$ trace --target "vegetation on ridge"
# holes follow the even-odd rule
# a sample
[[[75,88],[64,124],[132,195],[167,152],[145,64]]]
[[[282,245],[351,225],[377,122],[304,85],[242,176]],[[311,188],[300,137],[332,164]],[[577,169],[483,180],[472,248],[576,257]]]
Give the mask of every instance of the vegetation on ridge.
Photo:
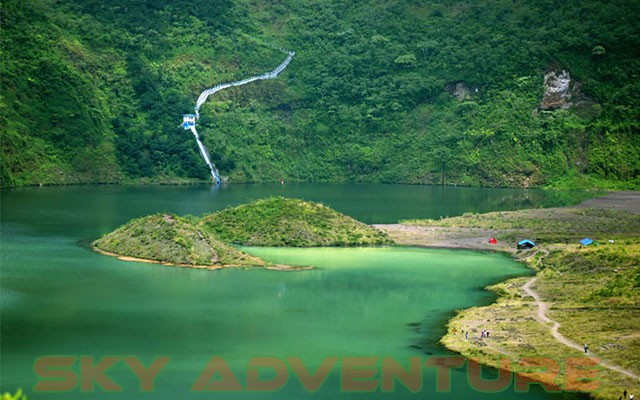
[[[250,246],[282,246],[297,247],[383,245],[392,243],[385,233],[318,203],[280,197],[273,197],[217,212],[203,218],[202,226],[224,241]]]
[[[261,266],[265,263],[258,258],[250,256],[219,240],[207,232],[201,229],[193,221],[173,215],[163,214],[157,214],[135,219],[112,232],[105,235],[93,244],[100,250],[120,255],[178,265],[207,266]]]
[[[11,393],[7,392],[3,393],[0,397],[0,400],[27,400],[27,396],[23,394],[23,390],[21,388],[16,391],[16,393],[12,395]]]
[[[188,218],[165,214],[157,214],[135,219],[94,242],[94,246],[99,250],[119,255],[177,265],[194,266],[265,266],[265,262],[235,249],[229,243],[253,246],[295,246],[299,247],[326,246],[357,246],[391,244],[391,240],[382,232],[322,205],[301,200],[274,197],[227,209],[199,218],[192,217]]]
[[[232,181],[359,181],[514,186],[529,185],[638,187],[640,171],[640,63],[640,1],[514,1],[510,0],[357,2],[349,4],[336,0],[306,0],[277,3],[260,0],[222,0],[197,4],[190,1],[7,0],[2,2],[0,85],[1,186],[95,182],[188,181],[207,179],[208,173],[190,133],[178,128],[181,113],[190,112],[201,89],[271,70],[285,57],[275,46],[296,50],[296,58],[279,78],[219,92],[203,106],[199,129],[220,172]],[[574,106],[552,110],[539,109],[544,90],[543,76],[547,70],[569,71],[574,87],[580,86]]]

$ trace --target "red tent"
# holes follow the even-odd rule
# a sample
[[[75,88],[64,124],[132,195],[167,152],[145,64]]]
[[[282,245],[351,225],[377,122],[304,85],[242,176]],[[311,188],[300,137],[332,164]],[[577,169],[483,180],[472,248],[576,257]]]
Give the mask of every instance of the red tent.
[[[491,237],[489,240],[489,244],[497,244],[498,242],[496,238],[495,237]]]

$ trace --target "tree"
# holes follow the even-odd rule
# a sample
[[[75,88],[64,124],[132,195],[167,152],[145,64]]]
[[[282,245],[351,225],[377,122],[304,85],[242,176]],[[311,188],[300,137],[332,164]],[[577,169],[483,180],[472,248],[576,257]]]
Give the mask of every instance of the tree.
[[[434,164],[440,167],[440,173],[441,177],[440,182],[441,186],[446,184],[446,171],[447,163],[452,159],[453,155],[451,149],[443,146],[444,147],[439,147],[434,150],[432,156],[433,161],[434,159]]]

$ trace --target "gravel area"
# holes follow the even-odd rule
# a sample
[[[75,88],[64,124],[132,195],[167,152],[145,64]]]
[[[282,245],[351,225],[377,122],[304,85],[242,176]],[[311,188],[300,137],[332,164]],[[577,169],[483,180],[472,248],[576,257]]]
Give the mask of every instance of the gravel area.
[[[427,226],[420,226],[397,224],[380,224],[372,226],[385,232],[398,244],[439,248],[460,248],[476,250],[494,250],[512,253],[516,251],[513,243],[499,242],[495,244],[490,244],[488,239],[505,234],[504,230],[493,230],[470,228],[462,228]],[[602,197],[590,199],[577,206],[573,206],[568,208],[593,208],[623,210],[636,214],[640,214],[640,192],[614,192]],[[558,209],[536,209],[531,211],[537,213],[548,213]]]

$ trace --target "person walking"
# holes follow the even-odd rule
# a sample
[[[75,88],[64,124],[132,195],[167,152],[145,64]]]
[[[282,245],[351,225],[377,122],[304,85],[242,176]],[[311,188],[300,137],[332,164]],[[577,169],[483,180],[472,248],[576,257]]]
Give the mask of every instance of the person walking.
[[[588,353],[588,344],[585,343],[584,346],[584,352],[587,353]]]

